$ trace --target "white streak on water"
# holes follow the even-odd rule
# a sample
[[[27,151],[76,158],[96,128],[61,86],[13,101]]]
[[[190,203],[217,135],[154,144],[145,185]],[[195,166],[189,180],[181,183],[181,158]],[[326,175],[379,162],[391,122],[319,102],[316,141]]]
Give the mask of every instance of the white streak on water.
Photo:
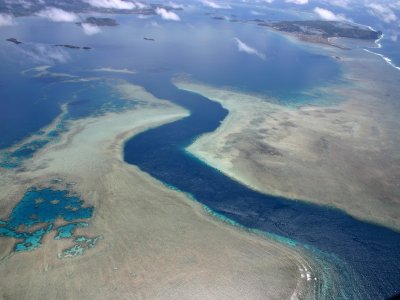
[[[382,48],[382,44],[381,46],[380,41],[384,38],[384,34],[382,34],[380,38],[376,40],[375,41],[376,46],[377,44],[377,48]]]
[[[387,63],[391,66],[398,70],[400,70],[400,67],[395,65],[391,59],[381,54],[371,51],[367,49],[362,49],[365,51],[372,54],[376,55],[380,57]]]

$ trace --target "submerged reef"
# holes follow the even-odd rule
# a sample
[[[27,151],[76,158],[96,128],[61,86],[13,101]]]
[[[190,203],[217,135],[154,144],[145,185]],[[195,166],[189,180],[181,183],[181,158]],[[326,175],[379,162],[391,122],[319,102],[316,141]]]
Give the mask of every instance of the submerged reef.
[[[93,216],[94,206],[84,207],[84,201],[77,196],[71,194],[65,190],[54,190],[50,188],[40,189],[32,188],[27,191],[19,202],[12,210],[7,220],[0,220],[0,237],[14,238],[18,240],[14,247],[14,252],[31,251],[39,248],[45,235],[52,231],[56,231],[58,235],[54,236],[56,240],[65,239],[74,239],[77,247],[81,247],[81,244],[88,244],[91,249],[96,243],[99,237],[91,238],[80,236],[75,236],[75,229],[79,227],[86,227],[90,224],[86,222],[73,222],[77,220],[85,220],[89,219]],[[64,221],[62,225],[57,226],[55,221],[61,219]]]

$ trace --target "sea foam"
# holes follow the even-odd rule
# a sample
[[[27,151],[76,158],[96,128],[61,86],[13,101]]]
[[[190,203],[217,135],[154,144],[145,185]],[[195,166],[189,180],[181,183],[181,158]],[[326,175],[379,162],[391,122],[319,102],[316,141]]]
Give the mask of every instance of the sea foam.
[[[379,53],[377,53],[367,49],[362,49],[365,51],[372,54],[376,55],[380,57],[387,63],[391,66],[398,70],[400,70],[400,67],[395,65],[392,60],[392,59],[389,58]]]

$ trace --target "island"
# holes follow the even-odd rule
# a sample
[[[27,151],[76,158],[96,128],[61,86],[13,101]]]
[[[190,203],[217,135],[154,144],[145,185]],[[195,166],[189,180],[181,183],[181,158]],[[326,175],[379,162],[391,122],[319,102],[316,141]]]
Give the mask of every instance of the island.
[[[109,27],[117,26],[120,24],[115,20],[111,18],[90,17],[89,17],[84,20],[86,21],[75,23],[78,25],[82,25],[82,23],[86,23],[98,26],[111,26]]]
[[[143,39],[147,41],[155,41],[155,39],[153,38],[144,37]]]
[[[57,44],[52,46],[57,47],[62,47],[71,49],[82,50],[90,50],[93,48],[86,46],[79,46],[67,44]],[[16,45],[23,44],[23,42],[18,40],[19,39],[13,38],[9,38],[5,40],[7,41],[16,44]]]
[[[80,50],[80,49],[85,50],[89,50],[93,49],[91,47],[83,46],[84,47],[72,45],[66,44],[58,44],[53,46],[58,47],[62,47],[71,49],[75,49]]]
[[[15,38],[9,38],[5,40],[10,42],[19,45],[17,44],[21,44],[23,43]]]
[[[365,40],[378,40],[382,35],[382,31],[376,31],[368,27],[364,27],[346,22],[317,20],[299,21],[279,21],[275,22],[269,21],[258,22],[261,20],[257,20],[259,26],[264,26],[280,32],[294,35],[299,39],[304,41],[325,44],[343,49],[349,49],[334,43],[329,39],[334,38],[347,38]]]

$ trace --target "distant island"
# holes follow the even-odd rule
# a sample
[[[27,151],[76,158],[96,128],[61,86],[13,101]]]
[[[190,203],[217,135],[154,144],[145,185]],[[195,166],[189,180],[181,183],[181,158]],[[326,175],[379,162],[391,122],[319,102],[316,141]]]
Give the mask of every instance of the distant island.
[[[23,43],[15,38],[9,38],[5,40],[10,42],[19,45],[17,44],[21,44]]]
[[[144,37],[144,40],[149,41],[155,41],[155,39],[153,38]]]
[[[84,50],[89,50],[93,49],[91,47],[83,46],[78,46],[67,44],[57,44],[52,46],[57,47],[62,47],[71,49]],[[17,45],[21,44],[25,44],[23,42],[18,40],[19,39],[13,38],[9,38],[5,40],[12,43],[13,43]]]
[[[110,27],[114,26],[118,26],[119,24],[117,21],[111,18],[107,18],[91,17],[87,17],[85,21],[77,23],[79,25],[81,25],[83,23],[87,23],[98,26],[110,26]]]
[[[66,44],[60,44],[56,45],[53,45],[57,47],[62,47],[71,49],[75,49],[79,50],[80,49],[85,50],[89,50],[93,48],[89,47],[84,46],[84,47],[72,45]]]
[[[90,1],[75,0],[61,1],[54,0],[40,1],[7,1],[0,1],[0,9],[2,13],[12,14],[16,17],[27,16],[31,16],[44,9],[48,6],[55,6],[60,9],[80,14],[98,13],[105,14],[131,14],[148,16],[157,15],[156,12],[157,8],[163,8],[169,11],[173,10],[177,11],[184,10],[180,7],[172,7],[171,5],[159,3],[147,3],[144,7],[143,5],[132,8],[125,8],[105,6],[94,6],[90,4]],[[98,25],[99,26],[112,26],[110,25]],[[26,5],[22,5],[21,3],[26,3]]]
[[[286,21],[268,22],[264,21],[260,22],[257,18],[258,25],[271,28],[277,31],[295,35],[299,39],[304,41],[318,43],[326,44],[344,49],[348,49],[344,47],[333,43],[329,39],[334,37],[368,40],[378,40],[382,35],[382,31],[375,31],[370,28],[359,26],[345,22],[316,20],[302,21]]]

